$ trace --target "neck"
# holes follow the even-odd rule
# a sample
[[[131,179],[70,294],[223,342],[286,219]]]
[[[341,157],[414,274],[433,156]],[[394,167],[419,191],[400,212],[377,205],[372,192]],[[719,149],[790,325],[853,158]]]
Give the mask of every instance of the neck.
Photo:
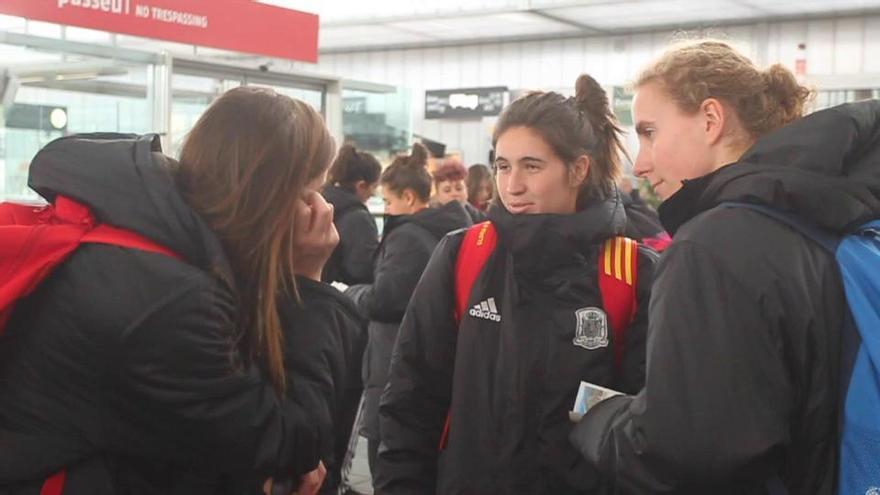
[[[726,165],[737,162],[752,146],[755,142],[753,140],[743,141],[738,140],[738,141],[722,147],[716,156],[715,165],[712,170],[713,171],[717,170]]]

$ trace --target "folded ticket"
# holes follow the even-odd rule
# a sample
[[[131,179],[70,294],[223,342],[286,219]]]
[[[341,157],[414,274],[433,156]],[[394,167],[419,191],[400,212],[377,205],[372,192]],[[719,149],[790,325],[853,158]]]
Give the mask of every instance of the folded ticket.
[[[617,395],[622,395],[620,392],[586,382],[581,381],[580,386],[574,404],[573,409],[569,414],[570,419],[574,422],[578,422],[587,411],[600,402]]]

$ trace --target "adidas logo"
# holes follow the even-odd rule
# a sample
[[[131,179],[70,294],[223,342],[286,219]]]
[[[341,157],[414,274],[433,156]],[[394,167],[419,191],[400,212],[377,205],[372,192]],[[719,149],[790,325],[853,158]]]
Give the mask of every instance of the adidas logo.
[[[494,298],[491,297],[472,307],[468,312],[469,315],[476,318],[480,318],[496,322],[501,322],[501,317],[497,310]]]

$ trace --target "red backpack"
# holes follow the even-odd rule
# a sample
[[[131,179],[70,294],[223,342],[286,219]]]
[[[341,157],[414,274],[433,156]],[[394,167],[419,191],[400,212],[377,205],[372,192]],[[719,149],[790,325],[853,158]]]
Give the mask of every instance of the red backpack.
[[[625,237],[609,238],[601,247],[598,259],[599,267],[599,286],[602,297],[603,306],[612,327],[612,343],[615,360],[615,367],[619,372],[625,352],[625,331],[634,318],[637,307],[636,297],[638,258],[638,242]],[[455,269],[455,322],[460,323],[466,311],[473,286],[497,244],[497,231],[490,221],[472,225],[466,232],[458,253]],[[450,417],[448,414],[441,437],[440,448],[444,448],[450,425]]]
[[[57,196],[53,204],[44,206],[10,203],[0,203],[0,335],[2,335],[16,302],[33,292],[41,283],[83,243],[93,243],[106,244],[152,252],[180,259],[176,253],[136,233],[98,223],[87,207],[67,197]],[[41,495],[61,495],[67,471],[62,470],[46,480],[41,489]]]

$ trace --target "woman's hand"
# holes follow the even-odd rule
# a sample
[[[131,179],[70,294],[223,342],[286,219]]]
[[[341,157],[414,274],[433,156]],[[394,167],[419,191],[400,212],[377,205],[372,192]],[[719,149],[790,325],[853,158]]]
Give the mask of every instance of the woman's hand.
[[[318,192],[310,191],[297,204],[294,221],[294,245],[295,253],[294,270],[297,275],[320,281],[323,268],[339,241],[339,237],[333,222],[333,207]]]
[[[318,467],[314,470],[304,475],[300,480],[300,484],[296,492],[297,495],[317,495],[322,485],[327,473],[323,461],[320,461]]]
[[[296,490],[292,492],[292,484],[282,482],[277,484],[275,483],[273,478],[269,478],[264,482],[263,491],[265,495],[317,495],[321,487],[326,476],[326,469],[322,461],[320,461],[318,467],[314,470],[304,475],[300,479],[300,483]]]

